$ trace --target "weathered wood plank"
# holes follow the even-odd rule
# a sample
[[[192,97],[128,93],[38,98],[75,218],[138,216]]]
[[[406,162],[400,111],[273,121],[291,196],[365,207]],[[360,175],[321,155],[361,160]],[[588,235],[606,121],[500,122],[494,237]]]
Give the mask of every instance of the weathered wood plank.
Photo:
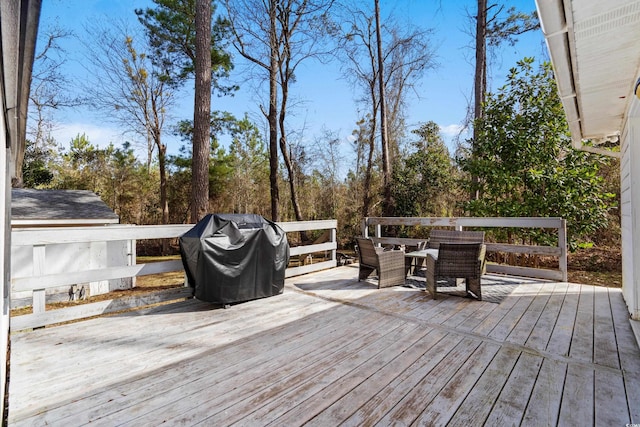
[[[571,341],[571,345],[569,354],[573,358],[584,361],[590,362],[593,360],[594,348],[594,337],[593,333],[594,325],[594,287],[590,286],[582,285],[580,290],[580,294],[573,335]]]
[[[545,350],[557,321],[565,297],[568,284],[565,282],[560,283],[556,283],[549,299],[535,326],[525,344],[528,347],[541,351]]]
[[[499,323],[504,319],[504,318],[513,308],[517,304],[521,297],[519,293],[513,292],[502,301],[500,305],[493,311],[492,315],[487,317],[471,330],[474,333],[483,336],[487,336],[495,327]]]
[[[628,409],[623,377],[620,373],[615,373],[609,370],[597,369],[595,372],[595,388],[594,392],[595,410],[595,425],[600,426],[614,426],[619,425],[621,426],[631,424],[631,417]],[[638,407],[640,402],[636,402]]]
[[[499,311],[501,305],[497,304],[489,303],[484,303],[471,317],[467,318],[462,322],[456,325],[456,329],[460,331],[467,332],[471,332],[483,322],[487,319],[499,315],[494,314]]]
[[[390,237],[371,237],[374,243],[384,245],[398,245],[413,246],[417,246],[422,243],[424,243],[427,239],[408,238]]]
[[[52,360],[57,362],[43,369],[27,359],[13,367],[22,371],[42,387],[36,388],[26,386],[30,399],[26,399],[23,403],[31,401],[37,405],[52,399],[56,401],[68,394],[73,397],[81,388],[86,379],[85,370],[69,369],[69,354],[73,354],[78,360],[79,365],[90,359],[96,368],[97,383],[91,386],[99,386],[101,381],[112,381],[106,374],[98,376],[99,372],[115,372],[126,377],[142,372],[149,366],[170,364],[172,360],[189,359],[202,350],[200,344],[204,338],[211,345],[225,345],[240,338],[245,334],[250,335],[303,317],[310,311],[305,308],[318,305],[313,299],[302,295],[293,295],[289,298],[272,298],[269,304],[246,304],[232,312],[233,308],[219,311],[227,321],[212,321],[207,319],[208,310],[197,315],[204,327],[196,327],[192,335],[185,335],[184,328],[179,319],[169,316],[165,317],[166,324],[159,323],[154,334],[144,333],[144,328],[150,326],[143,319],[139,319],[143,328],[140,333],[115,329],[118,335],[105,341],[97,330],[88,330],[76,339],[83,347],[83,353],[76,355],[74,342],[67,344],[63,342],[58,345],[53,340],[50,346],[60,355]],[[46,387],[55,387],[60,384],[61,392],[55,396],[46,393]],[[241,313],[249,309],[252,316],[239,317],[237,313]],[[141,349],[135,358],[131,358],[131,349]],[[329,302],[320,307],[333,306]],[[122,373],[118,370],[126,368]]]
[[[420,300],[424,302],[424,304],[419,304],[406,314],[410,316],[422,320],[432,321],[433,317],[444,311],[445,312],[450,312],[454,307],[458,307],[459,298],[452,298],[444,296],[435,300],[431,296],[428,292],[424,291],[420,292],[421,296]]]
[[[582,366],[575,364],[569,364],[566,375],[559,416],[558,421],[558,425],[594,425],[594,385],[594,371],[590,369],[586,369]]]
[[[608,288],[616,338],[617,349],[624,378],[625,387],[628,402],[640,402],[640,351],[634,335],[629,324],[629,319],[627,307],[622,297],[621,289],[616,289]],[[636,424],[640,423],[640,405],[633,404],[629,406],[631,418],[631,422]]]
[[[365,404],[341,423],[345,426],[366,426],[375,424],[393,409],[397,411],[406,406],[406,413],[411,411],[409,405],[413,405],[415,411],[423,410],[423,403],[418,396],[420,392],[417,388],[430,391],[428,380],[432,383],[442,382],[455,371],[455,367],[460,365],[471,352],[478,347],[479,342],[468,339],[464,341],[459,337],[450,334],[441,340],[416,363],[402,373],[387,386],[381,390]],[[438,372],[439,380],[429,374]],[[408,396],[408,392],[412,392],[412,396]]]
[[[334,260],[327,261],[306,265],[298,267],[291,267],[286,269],[285,273],[285,277],[289,278],[290,277],[301,275],[320,270],[333,268],[336,267],[336,261]]]
[[[486,421],[486,425],[520,425],[536,380],[543,358],[526,353],[522,353],[503,389],[497,399]]]
[[[93,241],[115,241],[135,239],[137,240],[167,238],[177,238],[192,228],[194,224],[170,224],[168,225],[111,225],[103,227],[91,227],[91,233],[87,233],[87,227],[65,227],[63,231],[59,228],[25,228],[12,230],[12,245],[29,246],[56,243],[71,243]],[[307,231],[337,228],[337,220],[321,220],[315,221],[276,222],[285,232]]]
[[[90,227],[91,233],[87,233],[87,227],[41,228],[25,228],[12,230],[12,245],[25,246],[72,243],[98,241],[117,241],[135,239],[175,238],[183,234],[193,227],[193,225],[176,224],[178,225],[142,225],[138,226],[128,225],[110,225],[102,227]]]
[[[300,246],[290,247],[290,256],[297,256],[305,254],[335,250],[337,249],[337,242],[324,242],[326,243],[313,244]]]
[[[370,217],[365,219],[369,225],[389,225],[432,226],[489,227],[546,228],[558,228],[562,227],[563,219],[555,217],[528,217],[524,218],[518,217],[476,217],[472,218],[468,217]]]
[[[573,333],[580,294],[581,285],[575,284],[568,284],[564,300],[547,346],[546,350],[555,354],[563,356],[568,356]]]
[[[315,220],[313,221],[305,221],[283,222],[277,222],[276,224],[282,228],[286,232],[309,231],[316,230],[320,230],[333,229],[337,228],[337,220]]]
[[[239,312],[224,322],[216,322],[208,327],[202,326],[189,330],[182,340],[174,342],[168,341],[162,348],[140,347],[149,349],[139,355],[142,363],[152,366],[172,366],[172,369],[155,370],[141,376],[148,378],[142,382],[147,385],[173,378],[166,387],[170,390],[173,386],[179,388],[198,381],[205,381],[214,371],[210,367],[219,365],[218,354],[222,357],[229,355],[227,359],[231,366],[224,373],[241,373],[249,369],[261,369],[269,359],[258,360],[269,351],[254,353],[254,336],[266,330],[270,332],[279,329],[275,323],[276,329],[270,329],[262,322],[249,322],[243,327],[235,324],[246,316],[239,317]],[[97,377],[102,372],[117,372],[116,376],[103,384],[92,384],[87,391],[77,387],[76,393],[85,396],[83,408],[87,410],[92,409],[92,390],[110,389],[109,384],[119,384],[115,396],[107,400],[114,405],[110,407],[112,411],[120,411],[137,402],[128,398],[137,394],[132,391],[129,379],[133,378],[132,384],[138,381],[137,371],[133,369],[139,361],[122,359],[118,362],[123,371],[118,371],[101,363],[96,365]],[[226,329],[237,327],[241,335],[249,338],[232,341],[239,347],[236,356],[232,356],[235,346],[228,346],[227,341],[221,333]],[[297,306],[303,310],[302,319],[306,314],[312,320],[316,315],[325,316],[326,307],[334,304],[316,301],[317,302],[307,309]],[[166,338],[161,330],[150,339],[150,343]],[[163,395],[166,390],[152,388],[148,390],[143,388],[143,393],[155,393]],[[207,312],[201,312],[197,315],[203,322],[207,321]],[[328,332],[319,327],[320,335],[308,334],[312,337],[319,338]],[[102,416],[110,413],[103,406],[101,411],[94,414]],[[260,316],[254,309],[244,313]],[[96,394],[97,404],[106,403]],[[68,399],[75,401],[79,399],[72,393]],[[150,396],[137,395],[144,402]],[[60,372],[56,377],[64,379],[64,372]],[[211,331],[211,326],[219,328],[220,332]],[[219,310],[218,313],[223,314],[231,310]],[[206,343],[205,351],[203,353],[202,343]],[[212,359],[210,363],[205,362],[207,357]],[[305,332],[305,326],[300,326],[301,331]],[[270,347],[279,341],[274,339]],[[293,326],[288,323],[284,330]],[[248,366],[237,366],[246,362]],[[148,381],[149,375],[154,381]],[[296,331],[292,338],[298,336]],[[81,354],[77,359],[82,360]],[[124,337],[123,342],[128,341]],[[304,341],[305,337],[300,337]],[[296,343],[291,341],[291,345]]]
[[[338,425],[365,405],[382,389],[388,386],[400,376],[418,366],[422,366],[430,360],[432,355],[437,353],[448,352],[456,341],[446,340],[448,348],[437,347],[447,334],[440,331],[431,331],[406,351],[402,352],[396,359],[377,370],[375,373],[353,388],[342,388],[341,393],[347,392],[325,409],[309,420],[308,425],[322,427],[330,425]]]
[[[441,304],[437,306],[437,310],[432,311],[430,316],[428,319],[430,323],[441,324],[468,306],[471,301],[463,298],[455,297],[447,297],[451,302],[448,304]]]
[[[500,393],[520,355],[519,351],[509,348],[501,348],[480,378],[471,391],[463,401],[447,425],[452,426],[465,427],[473,425],[483,425],[492,409]]]
[[[523,344],[527,341],[540,317],[549,300],[555,285],[556,284],[550,282],[543,285],[538,293],[528,307],[526,311],[520,318],[517,323],[506,338],[506,341],[517,344]]]
[[[598,364],[614,368],[619,368],[620,364],[617,349],[611,307],[609,301],[609,293],[607,288],[603,287],[593,287],[594,293],[594,350],[593,361]]]
[[[553,280],[562,281],[565,273],[559,270],[554,270],[538,268],[515,266],[491,263],[487,262],[487,273],[491,273],[509,275],[543,279],[548,280]]]
[[[622,289],[607,288],[609,293],[617,345],[617,349],[620,357],[621,367],[625,372],[640,374],[640,349],[634,335],[629,322],[629,316],[627,308],[622,296]]]
[[[384,350],[379,352],[368,360],[334,381],[325,386],[327,377],[324,373],[319,379],[315,390],[310,390],[306,393],[302,393],[298,390],[274,402],[280,412],[281,408],[290,409],[279,417],[274,419],[270,423],[276,425],[290,425],[298,423],[302,424],[307,422],[333,404],[339,401],[351,390],[365,384],[361,389],[372,388],[370,379],[375,376],[380,377],[379,372],[388,367],[392,367],[397,374],[400,361],[407,353],[411,353],[413,348],[417,347],[418,351],[413,354],[417,356],[426,352],[425,343],[429,341],[432,345],[446,334],[439,331],[433,334],[435,339],[424,339],[429,332],[420,326],[414,326],[404,335],[400,336],[389,344]],[[259,418],[252,414],[249,420],[267,423],[273,410],[263,406],[260,411],[267,414],[269,418]],[[373,384],[377,390],[391,381],[388,376],[382,383]],[[344,406],[355,403],[349,400],[340,405]],[[359,406],[353,405],[353,411]],[[311,395],[305,400],[306,395]],[[410,359],[415,361],[415,357]]]
[[[473,301],[473,303],[465,305],[462,310],[458,311],[452,316],[441,323],[446,326],[457,328],[464,324],[478,322],[486,317],[486,313],[489,313],[495,309],[497,305],[492,303],[479,301]],[[471,325],[468,325],[467,330],[473,329]]]
[[[522,425],[556,426],[557,424],[567,367],[565,363],[549,359],[544,359],[539,372],[525,412],[522,419]]]
[[[497,353],[500,347],[494,344],[482,343],[470,356],[464,364],[438,393],[433,400],[429,399],[425,399],[426,406],[424,411],[413,422],[418,425],[443,425],[447,423],[455,413],[461,403],[468,394],[479,377],[481,376]]]
[[[509,312],[504,317],[491,331],[488,335],[491,338],[501,341],[505,340],[516,326],[531,304],[540,291],[541,285],[534,288],[531,288],[528,294],[519,298],[519,299]]]
[[[362,328],[363,335],[381,325],[370,315],[364,315],[338,306],[333,309],[309,312],[302,322],[291,322],[281,327],[270,329],[259,337],[254,334],[231,345],[218,347],[208,344],[209,349],[192,360],[186,359],[186,363],[166,363],[172,368],[153,371],[147,375],[135,377],[130,381],[105,386],[104,390],[74,401],[57,411],[49,411],[46,418],[38,421],[58,421],[69,418],[90,420],[116,413],[127,413],[132,406],[144,404],[148,411],[161,411],[175,389],[176,401],[180,401],[187,389],[201,390],[214,398],[211,389],[208,393],[206,387],[213,382],[213,390],[224,393],[227,382],[245,379],[250,382],[254,378],[265,377],[264,366],[276,365],[291,370],[301,368],[290,362],[297,360],[312,361],[326,356],[323,347],[330,344],[338,348],[348,344],[353,336],[341,333],[331,321],[337,315],[346,323],[362,320],[367,326]],[[202,341],[207,337],[186,337],[186,342]],[[199,399],[193,399],[190,403],[197,405]],[[76,409],[64,410],[71,405]],[[281,350],[274,356],[275,349]],[[326,307],[328,303],[317,304]]]
[[[265,372],[261,366],[257,372],[251,372],[251,379],[244,377],[236,378],[222,390],[217,382],[208,381],[207,385],[193,394],[193,399],[180,398],[178,389],[175,396],[180,402],[169,410],[165,410],[165,419],[171,424],[191,424],[206,420],[206,424],[215,425],[218,418],[225,418],[221,423],[229,424],[246,416],[276,398],[282,393],[297,389],[312,379],[335,368],[336,361],[347,360],[350,354],[366,357],[369,352],[363,351],[361,356],[359,350],[368,349],[380,339],[393,333],[403,325],[399,322],[377,322],[377,326],[363,335],[354,335],[348,343],[332,351],[327,351],[332,345],[325,346],[319,358],[312,363],[305,361],[301,364],[292,364],[288,371],[284,366]],[[217,391],[204,402],[197,398],[201,392],[206,392],[211,387],[216,387]],[[147,424],[147,418],[136,419],[137,426]],[[148,412],[150,419],[155,419],[155,414]],[[246,388],[247,380],[251,386]],[[111,420],[116,421],[117,416]],[[242,384],[243,388],[238,387]]]
[[[382,348],[391,346],[408,332],[416,330],[414,325],[405,324],[367,343],[362,347],[363,351],[343,357],[335,358],[320,369],[307,370],[301,380],[288,378],[286,390],[277,385],[269,387],[263,392],[249,400],[244,400],[214,417],[207,418],[206,423],[213,425],[218,425],[222,423],[239,421],[243,424],[267,425],[270,419],[278,425],[288,425],[288,422],[277,422],[285,413],[298,405],[303,405],[306,400],[311,398],[329,384],[333,383],[364,364],[369,364]]]
[[[555,256],[560,256],[562,252],[561,248],[554,246],[519,245],[514,244],[492,243],[485,243],[487,252],[496,252],[513,253],[534,255]]]

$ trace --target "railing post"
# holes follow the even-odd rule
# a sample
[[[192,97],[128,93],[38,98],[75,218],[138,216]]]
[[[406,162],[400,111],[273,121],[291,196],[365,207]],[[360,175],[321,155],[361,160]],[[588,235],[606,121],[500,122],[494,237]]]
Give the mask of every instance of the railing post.
[[[45,267],[46,245],[34,245],[33,248],[32,260],[33,264],[33,276],[43,276],[45,273]],[[32,313],[40,313],[46,311],[46,293],[45,289],[34,289],[32,292]]]
[[[336,248],[337,248],[337,232],[336,228],[332,228],[330,234],[331,235],[330,240],[332,242],[336,242]],[[331,258],[333,262],[337,265],[337,249],[336,249],[332,249],[331,252],[332,256]]]
[[[129,239],[127,244],[128,250],[128,265],[132,266],[137,264],[137,239]],[[131,277],[131,288],[135,288],[137,284],[137,277],[133,276],[135,277]]]
[[[362,222],[362,228],[361,233],[364,238],[367,238],[368,236],[368,222],[369,218],[367,217],[365,217]]]
[[[560,224],[558,228],[558,245],[560,249],[559,265],[559,269],[562,275],[562,280],[567,283],[568,279],[568,273],[567,250],[567,244],[566,223],[566,219],[561,219]]]

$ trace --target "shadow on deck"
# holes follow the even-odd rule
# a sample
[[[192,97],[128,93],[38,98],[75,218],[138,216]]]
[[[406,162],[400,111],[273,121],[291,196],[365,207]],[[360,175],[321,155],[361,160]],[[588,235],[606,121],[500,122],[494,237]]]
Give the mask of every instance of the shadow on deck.
[[[461,425],[533,424],[538,425],[622,425],[640,422],[640,353],[630,326],[620,290],[575,284],[531,281],[515,285],[498,303],[446,295],[435,301],[417,286],[378,289],[372,282],[357,282],[357,267],[347,266],[289,279],[281,296],[239,304],[225,310],[194,300],[20,334],[12,335],[9,421],[11,425],[114,425],[201,424],[208,425],[370,425],[374,424]]]

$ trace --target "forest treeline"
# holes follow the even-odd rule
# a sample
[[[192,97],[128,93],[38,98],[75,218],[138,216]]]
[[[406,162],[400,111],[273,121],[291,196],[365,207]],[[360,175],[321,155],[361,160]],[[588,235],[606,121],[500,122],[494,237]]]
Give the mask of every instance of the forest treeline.
[[[619,240],[619,164],[615,158],[573,150],[550,64],[525,57],[512,67],[504,86],[492,92],[486,90],[486,62],[483,75],[476,66],[476,95],[483,98],[465,125],[473,130],[473,136],[450,150],[441,137],[439,126],[428,118],[412,129],[404,121],[415,83],[437,65],[430,31],[399,24],[390,17],[381,22],[378,9],[354,2],[292,0],[285,2],[248,0],[207,2],[211,9],[211,92],[224,96],[236,89],[224,79],[234,72],[232,52],[251,63],[250,75],[265,86],[264,122],[213,110],[205,127],[208,134],[206,209],[210,212],[256,213],[277,221],[338,219],[340,243],[347,246],[360,231],[365,216],[550,216],[566,218],[570,244],[616,245]],[[136,11],[141,27],[134,30],[118,23],[95,27],[88,43],[87,66],[95,71],[86,83],[86,99],[66,93],[61,56],[54,55],[56,40],[72,35],[58,28],[41,35],[32,84],[28,138],[22,168],[22,185],[31,188],[86,189],[96,192],[120,217],[122,224],[192,223],[194,211],[194,171],[194,140],[203,119],[195,117],[167,124],[176,91],[193,81],[196,42],[193,28],[198,0],[154,0],[154,8]],[[339,61],[346,77],[360,96],[360,117],[347,143],[330,129],[304,143],[290,126],[290,91],[294,91],[296,68],[304,61]],[[68,141],[57,141],[51,136],[52,110],[79,105],[101,111],[146,142],[146,156],[142,158],[130,143],[99,148],[83,133]],[[476,43],[496,47],[502,42],[515,43],[515,34],[536,29],[535,14],[524,14],[513,9],[496,8],[480,0],[475,20],[484,19],[485,38]],[[542,243],[553,237],[542,233],[524,234],[518,230],[502,238]],[[164,138],[169,133],[179,135],[184,144],[177,155],[168,154]],[[418,232],[398,229],[397,234]]]

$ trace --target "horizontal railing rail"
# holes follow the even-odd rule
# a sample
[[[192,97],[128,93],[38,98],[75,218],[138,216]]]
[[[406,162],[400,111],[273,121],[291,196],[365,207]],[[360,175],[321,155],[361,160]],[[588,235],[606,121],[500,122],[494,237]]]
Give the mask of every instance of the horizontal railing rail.
[[[171,260],[139,264],[135,263],[135,242],[140,240],[177,238],[192,228],[193,225],[172,224],[174,225],[114,225],[79,227],[17,228],[12,230],[12,247],[32,247],[33,270],[31,275],[11,276],[11,293],[32,291],[32,314],[12,317],[11,324],[13,330],[30,328],[102,314],[123,309],[122,303],[107,301],[62,309],[46,311],[46,290],[72,285],[115,279],[137,277],[161,273],[184,271],[181,260]],[[47,262],[47,246],[94,242],[111,242],[113,241],[132,241],[132,265],[98,268],[50,274],[45,274]],[[336,259],[337,243],[336,232],[337,220],[322,220],[320,221],[278,222],[277,224],[287,233],[324,230],[327,235],[325,241],[289,247],[291,258],[297,257],[301,260],[305,255],[321,252],[326,254],[323,261],[290,267],[286,268],[285,277],[291,277],[334,267],[337,263]],[[152,298],[148,297],[130,303],[134,305],[143,301],[162,302],[166,298],[160,295]],[[188,290],[178,291],[166,293],[176,298],[183,298],[189,295]]]
[[[373,227],[375,242],[382,244],[415,246],[426,239],[383,236],[383,226],[410,226],[433,227],[447,227],[462,230],[466,228],[519,228],[552,229],[557,230],[558,241],[557,246],[529,245],[490,242],[486,243],[487,253],[494,252],[548,256],[558,257],[558,269],[538,268],[492,263],[487,263],[487,272],[552,280],[568,281],[566,219],[554,217],[543,218],[539,217],[440,217],[370,217],[363,220],[362,231],[363,236],[369,236],[371,227]]]

